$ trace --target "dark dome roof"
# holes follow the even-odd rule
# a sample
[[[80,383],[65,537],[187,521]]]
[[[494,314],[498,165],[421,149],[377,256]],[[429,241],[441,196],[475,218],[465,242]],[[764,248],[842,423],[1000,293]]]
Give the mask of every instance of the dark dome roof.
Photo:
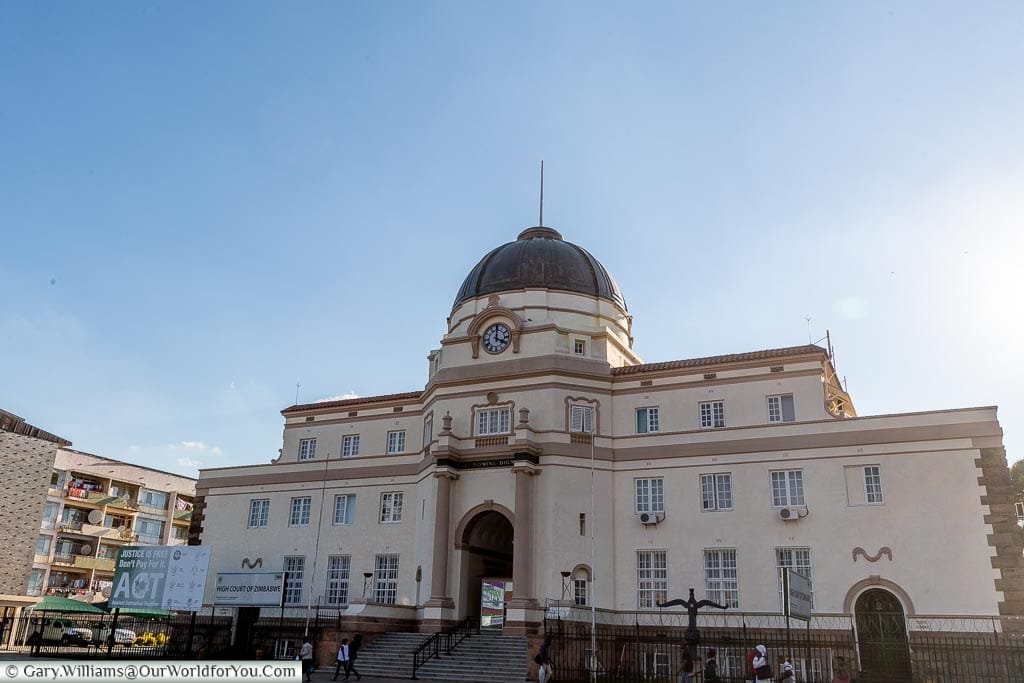
[[[616,282],[596,258],[581,247],[565,241],[556,230],[546,227],[532,227],[523,231],[514,242],[510,242],[496,248],[483,257],[467,276],[460,289],[453,305],[453,309],[465,301],[479,296],[528,288],[544,288],[591,295],[611,301],[625,310],[626,304]]]

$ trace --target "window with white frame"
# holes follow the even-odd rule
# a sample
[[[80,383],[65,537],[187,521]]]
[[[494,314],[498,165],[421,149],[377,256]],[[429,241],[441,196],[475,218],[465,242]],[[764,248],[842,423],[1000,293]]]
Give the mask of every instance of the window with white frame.
[[[573,346],[575,356],[576,355],[585,355],[586,342],[582,339],[574,339]]]
[[[651,609],[656,608],[658,602],[663,602],[667,599],[668,587],[668,580],[666,556],[666,550],[643,550],[637,552],[637,585],[638,609]]]
[[[636,433],[639,434],[658,432],[660,429],[659,407],[645,407],[636,410]]]
[[[731,479],[731,473],[701,474],[702,511],[712,511],[731,510],[733,506]]]
[[[773,507],[799,507],[805,505],[803,478],[803,470],[794,470],[771,471],[772,499]]]
[[[326,604],[332,606],[343,606],[348,604],[349,598],[350,556],[342,555],[330,555],[328,561],[325,600]]]
[[[296,527],[309,526],[311,506],[311,497],[296,497],[291,499],[289,519],[289,526]]]
[[[344,435],[342,441],[341,458],[357,456],[359,454],[360,440],[360,434]]]
[[[662,478],[645,478],[635,480],[635,509],[636,513],[653,513],[664,512],[664,483]]]
[[[383,604],[395,604],[397,596],[397,583],[399,558],[397,554],[376,555],[374,573],[374,601]]]
[[[724,401],[709,401],[699,403],[700,415],[700,424],[701,428],[725,428]]]
[[[791,422],[795,421],[795,414],[793,396],[791,393],[784,395],[773,395],[767,397],[768,421],[772,423]]]
[[[301,604],[301,599],[303,584],[305,556],[290,556],[284,558],[284,564],[283,569],[287,574],[284,592],[284,603],[294,605]]]
[[[783,609],[783,591],[781,571],[786,568],[791,569],[807,578],[811,586],[811,604],[813,608],[814,598],[812,568],[809,547],[776,547],[776,561],[778,584],[778,592],[780,609]]]
[[[574,604],[580,606],[584,606],[588,605],[588,580],[584,578],[575,578],[573,581],[573,586]]]
[[[1024,518],[1024,502],[1015,502],[1015,509],[1016,513],[1019,518]]]
[[[353,494],[341,494],[335,495],[332,525],[352,525],[354,520],[356,496]]]
[[[705,589],[707,598],[732,609],[738,609],[739,605],[738,594],[738,580],[736,550],[732,549],[705,549],[704,553],[705,565]]]
[[[883,497],[880,466],[876,465],[863,466],[863,474],[865,497],[865,502],[869,504],[881,504],[884,502]]]
[[[380,517],[379,521],[382,523],[394,523],[402,521],[403,500],[404,496],[403,492],[386,492],[381,494],[380,511]]]
[[[299,455],[298,459],[301,461],[313,459],[315,458],[316,443],[316,438],[311,438],[307,439],[301,439],[299,443]]]
[[[248,522],[248,528],[264,528],[268,526],[270,502],[270,499],[252,499],[250,503]]]
[[[580,433],[593,433],[593,408],[588,406],[573,404],[570,407],[570,420],[569,431]]]
[[[389,431],[387,435],[387,453],[391,454],[402,453],[405,449],[405,438],[406,434],[405,430],[398,430],[394,431]]]
[[[510,429],[510,407],[506,407],[479,409],[476,414],[476,436],[482,436],[504,434],[508,433]]]

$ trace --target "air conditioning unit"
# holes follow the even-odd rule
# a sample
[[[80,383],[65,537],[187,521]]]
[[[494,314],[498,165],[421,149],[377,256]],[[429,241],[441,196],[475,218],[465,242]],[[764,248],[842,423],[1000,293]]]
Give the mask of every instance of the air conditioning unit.
[[[785,521],[795,521],[806,515],[806,511],[799,508],[781,508],[777,510],[778,519]]]
[[[641,523],[645,525],[655,525],[664,520],[665,514],[662,512],[653,513],[651,512],[638,513],[638,517]]]

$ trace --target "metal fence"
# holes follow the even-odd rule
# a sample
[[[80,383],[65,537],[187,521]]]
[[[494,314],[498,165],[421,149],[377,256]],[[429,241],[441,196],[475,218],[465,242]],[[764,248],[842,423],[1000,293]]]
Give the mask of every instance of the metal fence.
[[[910,617],[891,615],[877,629],[848,615],[816,615],[807,623],[793,620],[788,630],[781,615],[730,612],[699,615],[700,641],[693,656],[698,672],[710,648],[715,648],[720,679],[737,683],[751,679],[747,656],[758,643],[766,646],[769,660],[777,674],[781,668],[778,657],[788,655],[800,683],[830,683],[843,668],[848,668],[859,683],[934,683],[967,681],[989,683],[1024,680],[1024,637],[1002,617]],[[589,681],[593,677],[605,683],[636,681],[678,681],[683,667],[687,614],[667,611],[627,613],[598,611],[592,636],[590,610],[575,608],[549,609],[544,634],[551,637],[550,655],[557,681]]]

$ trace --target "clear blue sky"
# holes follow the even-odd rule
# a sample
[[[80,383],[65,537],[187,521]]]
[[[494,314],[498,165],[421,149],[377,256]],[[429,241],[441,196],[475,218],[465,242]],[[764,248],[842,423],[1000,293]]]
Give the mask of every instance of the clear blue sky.
[[[1024,39],[1024,3],[814,3],[152,2],[60,3],[11,1],[0,5],[0,308],[0,405],[90,452],[173,470],[269,461],[280,446],[281,416],[300,382],[303,402],[350,392],[367,395],[423,388],[428,350],[437,347],[454,296],[465,274],[484,253],[537,221],[537,161],[547,160],[545,221],[594,253],[618,279],[635,319],[636,350],[649,362],[805,343],[808,314],[815,340],[831,329],[839,366],[861,414],[998,404],[1011,461],[1024,454],[1021,341],[1024,331]]]

